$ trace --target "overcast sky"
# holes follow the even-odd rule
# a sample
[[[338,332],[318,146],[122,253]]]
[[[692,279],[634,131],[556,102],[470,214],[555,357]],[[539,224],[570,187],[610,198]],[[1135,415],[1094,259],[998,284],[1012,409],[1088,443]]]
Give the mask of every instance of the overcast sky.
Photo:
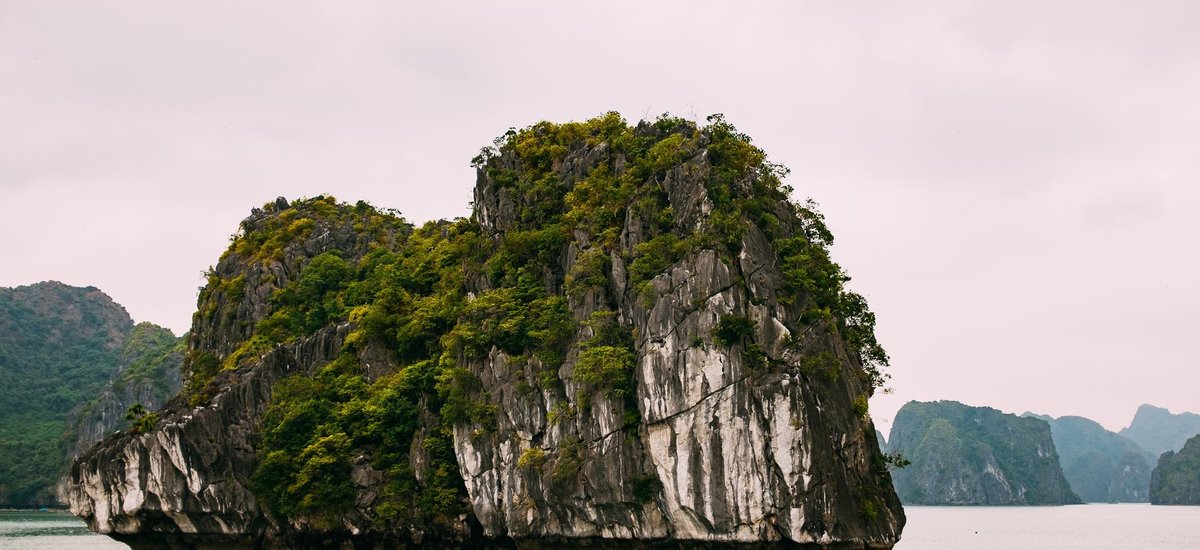
[[[873,414],[885,434],[896,409],[908,400],[952,399],[1014,412],[1085,415],[1115,429],[1126,425],[1141,402],[1200,412],[1200,31],[1200,2],[876,2],[679,2],[431,2],[418,4],[306,2],[0,2],[0,287],[51,279],[102,288],[135,317],[186,331],[203,271],[216,260],[248,209],[283,195],[290,199],[324,193],[399,209],[412,221],[467,215],[474,177],[468,160],[497,134],[541,120],[580,120],[614,109],[631,121],[667,112],[692,119],[720,111],[773,157],[791,167],[796,196],[819,202],[837,239],[834,254],[879,315],[878,337],[891,354],[894,394],[872,399]]]

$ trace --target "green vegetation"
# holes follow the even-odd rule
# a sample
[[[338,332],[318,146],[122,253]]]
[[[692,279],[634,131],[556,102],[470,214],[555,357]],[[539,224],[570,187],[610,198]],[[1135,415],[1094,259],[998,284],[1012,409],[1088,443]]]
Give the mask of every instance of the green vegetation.
[[[723,345],[728,346],[742,343],[747,340],[753,338],[756,323],[744,316],[734,315],[725,315],[720,320],[715,330],[714,335],[717,342]]]
[[[608,395],[632,400],[635,392],[633,373],[635,359],[632,332],[621,327],[613,313],[608,311],[596,311],[591,316],[586,324],[593,336],[581,342],[579,356],[575,366],[574,376],[576,381],[584,386],[604,389]]]
[[[475,233],[469,221],[431,223],[413,231],[400,246],[372,251],[355,264],[331,253],[321,254],[308,263],[297,280],[275,294],[272,301],[273,310],[243,347],[252,349],[256,338],[274,345],[331,323],[350,320],[356,323],[340,358],[309,376],[298,374],[279,382],[264,420],[263,459],[254,477],[254,489],[271,509],[286,517],[305,516],[319,525],[330,525],[354,500],[349,478],[353,457],[368,456],[372,467],[385,473],[388,481],[377,509],[382,521],[402,518],[420,521],[461,512],[460,496],[464,492],[453,454],[450,421],[485,419],[495,411],[466,394],[474,377],[457,366],[457,356],[450,351],[470,347],[451,330],[471,315],[462,288],[463,262],[475,252]],[[401,368],[370,383],[363,377],[356,356],[371,341],[394,351]],[[409,465],[413,452],[429,458],[430,467],[420,483]],[[526,336],[514,329],[507,336]]]
[[[865,419],[868,417],[869,411],[869,407],[868,400],[866,395],[858,395],[851,401],[851,408],[853,413],[860,418]]]
[[[518,467],[528,469],[539,470],[547,460],[547,454],[542,448],[532,447],[522,453],[518,460]]]
[[[147,411],[145,407],[140,403],[136,403],[127,410],[124,418],[131,423],[130,428],[131,432],[135,433],[144,433],[152,429],[157,423],[160,416],[156,413]]]

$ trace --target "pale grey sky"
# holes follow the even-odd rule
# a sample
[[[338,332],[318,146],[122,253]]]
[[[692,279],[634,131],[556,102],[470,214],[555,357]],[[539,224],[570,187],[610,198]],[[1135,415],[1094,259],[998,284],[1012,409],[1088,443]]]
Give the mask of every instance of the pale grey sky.
[[[282,195],[293,198],[324,193],[399,209],[414,221],[466,215],[473,179],[467,160],[508,127],[589,117],[617,109],[631,121],[665,112],[699,119],[719,111],[793,172],[789,184],[820,203],[837,238],[834,254],[879,315],[879,338],[893,356],[894,394],[873,399],[873,415],[886,433],[895,410],[907,400],[953,399],[1014,412],[1085,415],[1115,429],[1127,424],[1140,402],[1200,412],[1200,258],[1200,2],[1055,2],[421,2],[69,2],[0,2],[0,287],[53,279],[101,288],[140,319],[186,331],[201,278],[250,208]]]

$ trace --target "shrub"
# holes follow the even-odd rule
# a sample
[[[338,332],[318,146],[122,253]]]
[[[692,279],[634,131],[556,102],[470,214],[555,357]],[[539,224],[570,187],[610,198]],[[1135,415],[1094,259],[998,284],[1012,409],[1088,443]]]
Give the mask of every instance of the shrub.
[[[714,333],[715,339],[721,344],[727,346],[731,346],[742,342],[746,339],[753,337],[756,324],[747,317],[733,314],[723,315],[716,327]]]
[[[545,451],[537,447],[531,447],[523,452],[519,457],[517,465],[521,468],[531,470],[539,470],[543,466],[547,459],[547,455]]]

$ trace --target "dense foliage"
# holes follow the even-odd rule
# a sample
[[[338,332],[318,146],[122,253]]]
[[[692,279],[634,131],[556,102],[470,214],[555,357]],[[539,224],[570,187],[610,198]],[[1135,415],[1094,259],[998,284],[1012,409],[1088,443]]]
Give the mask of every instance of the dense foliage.
[[[354,494],[349,478],[352,457],[369,456],[373,467],[386,473],[388,483],[376,510],[380,520],[408,519],[423,520],[437,515],[460,513],[462,486],[454,460],[450,425],[431,412],[447,416],[483,414],[458,400],[448,386],[459,373],[453,356],[445,354],[451,340],[448,334],[465,308],[462,287],[463,262],[476,250],[469,222],[433,222],[413,231],[401,246],[373,251],[354,266],[334,254],[319,255],[308,264],[297,281],[276,294],[276,311],[260,324],[260,335],[275,341],[304,333],[331,321],[352,320],[357,328],[347,339],[342,356],[313,374],[292,376],[278,384],[264,422],[263,459],[254,479],[255,490],[275,512],[288,517],[305,517],[319,525],[329,525],[353,502]],[[393,351],[400,368],[372,382],[363,377],[356,356],[369,341]],[[410,465],[413,452],[427,459],[430,466],[420,483]]]
[[[619,318],[604,291],[616,261],[627,267],[629,286],[648,300],[653,279],[690,253],[706,248],[737,252],[751,223],[777,244],[789,305],[804,310],[803,322],[826,325],[854,346],[870,387],[882,385],[887,357],[873,337],[874,319],[861,297],[845,290],[846,276],[827,254],[832,237],[811,205],[796,205],[780,180],[787,173],[719,116],[703,127],[670,116],[632,128],[614,112],[585,122],[561,124],[542,123],[503,135],[474,160],[483,177],[511,198],[490,235],[474,220],[438,221],[413,228],[393,214],[359,203],[353,207],[322,197],[263,208],[267,214],[235,239],[223,260],[265,265],[282,260],[316,236],[349,225],[367,229],[369,246],[326,251],[308,258],[299,274],[272,292],[268,312],[227,355],[194,349],[189,359],[192,377],[186,392],[197,405],[212,395],[211,380],[223,371],[234,371],[272,348],[345,322],[352,328],[338,359],[311,372],[294,374],[277,384],[265,418],[254,490],[275,514],[330,527],[355,502],[352,468],[365,463],[385,473],[386,490],[374,507],[378,520],[424,520],[461,513],[465,494],[453,453],[452,427],[467,422],[483,433],[494,428],[496,411],[485,388],[466,366],[498,350],[513,364],[538,372],[532,383],[545,388],[561,383],[557,371],[574,356],[573,375],[584,407],[590,394],[624,399],[627,426],[636,426],[634,328]],[[681,228],[671,210],[663,178],[707,153],[706,189],[714,205],[705,222]],[[216,326],[233,322],[236,298],[248,291],[245,276],[213,273],[200,298],[199,321]],[[547,468],[552,479],[566,479],[579,472],[582,443],[574,439],[553,450],[531,449],[519,457],[521,468]],[[752,365],[768,366],[761,347],[749,340],[753,325],[743,317],[722,325],[718,340],[741,347]],[[611,153],[582,177],[563,177],[567,152],[584,147],[604,147]],[[379,377],[368,376],[361,357],[370,349],[387,349],[396,368]],[[633,219],[643,239],[631,249],[621,246],[621,231]],[[632,479],[639,498],[649,498],[657,479]],[[591,296],[594,312],[576,319],[571,305]],[[812,369],[834,379],[828,353]],[[555,410],[550,422],[569,417],[575,410]],[[562,261],[568,251],[576,255],[573,264]]]
[[[28,505],[54,502],[50,491],[63,470],[67,452],[66,417],[72,408],[95,396],[117,367],[123,340],[133,324],[126,312],[95,288],[78,288],[50,282],[12,289],[0,287],[0,505]]]

